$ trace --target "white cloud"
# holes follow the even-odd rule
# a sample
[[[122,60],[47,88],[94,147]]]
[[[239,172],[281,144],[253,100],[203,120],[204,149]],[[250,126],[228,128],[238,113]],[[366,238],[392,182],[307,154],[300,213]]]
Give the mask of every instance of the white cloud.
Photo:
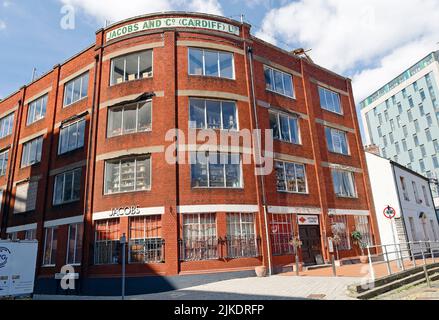
[[[172,10],[185,10],[217,14],[222,14],[221,6],[217,0],[126,0],[122,1],[118,0],[59,0],[61,3],[71,5],[78,9],[82,10],[87,14],[97,19],[101,23],[106,20],[114,22],[131,17],[149,13],[162,12]]]
[[[3,7],[7,8],[11,6],[12,4],[12,2],[10,1],[5,0],[5,2],[4,0],[2,4],[3,6]]]
[[[0,21],[0,31],[6,29],[7,26],[5,21],[1,20]]]
[[[311,56],[317,63],[335,71],[353,77],[355,82],[356,97],[360,99],[377,88],[378,83],[383,84],[401,72],[418,58],[426,55],[433,49],[435,44],[439,39],[437,24],[439,20],[439,0],[413,0],[409,1],[389,0],[299,0],[268,12],[262,24],[262,29],[257,32],[257,36],[282,46],[284,42],[288,43],[290,49],[298,47],[312,48]],[[423,14],[415,14],[421,10]]]

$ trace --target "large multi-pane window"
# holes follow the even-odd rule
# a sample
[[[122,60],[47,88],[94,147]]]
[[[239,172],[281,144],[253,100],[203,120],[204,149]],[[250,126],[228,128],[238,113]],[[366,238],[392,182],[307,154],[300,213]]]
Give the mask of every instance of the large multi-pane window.
[[[75,122],[61,127],[60,131],[60,135],[58,149],[58,153],[59,155],[84,147],[85,125],[86,122],[84,118],[80,120]]]
[[[123,159],[111,160],[105,161],[105,194],[111,194],[129,192],[150,190],[151,181],[151,156],[138,156],[138,157]]]
[[[77,223],[75,224],[70,224],[68,227],[67,255],[66,259],[66,263],[72,265],[80,265],[82,257],[83,229],[83,223]]]
[[[294,247],[290,243],[294,236],[293,225],[292,223],[293,219],[291,214],[272,214],[270,221],[270,226],[272,253],[274,255],[286,255],[294,253]]]
[[[269,112],[270,126],[273,133],[273,137],[274,139],[295,144],[300,144],[300,137],[299,124],[298,117],[294,116],[290,116],[282,113],[274,112]]]
[[[14,113],[12,113],[0,119],[0,139],[1,139],[11,134],[12,134],[13,125],[14,117]]]
[[[242,188],[242,171],[241,158],[239,154],[228,154],[212,152],[211,153],[199,152],[195,153],[191,153],[191,184],[193,188]]]
[[[111,219],[107,220],[101,220],[96,222],[95,227],[95,233],[94,256],[94,262],[96,265],[109,264],[116,264],[119,262],[120,240],[120,223],[119,219]]]
[[[111,78],[110,85],[113,85],[121,83],[145,78],[149,78],[153,76],[153,53],[151,49],[147,51],[137,52],[112,59],[111,64]]]
[[[255,257],[259,255],[258,246],[258,239],[256,238],[255,227],[255,214],[251,213],[227,213],[227,234],[226,238],[227,250],[227,258]]]
[[[0,153],[0,176],[2,176],[6,175],[7,166],[8,164],[8,160],[9,150],[7,150]]]
[[[45,239],[44,243],[43,262],[43,266],[55,266],[56,262],[57,240],[57,234],[58,228],[56,227],[52,227],[48,228],[45,228]]]
[[[43,136],[34,139],[23,144],[22,160],[21,165],[23,167],[29,166],[40,162],[41,161],[41,157],[43,140]]]
[[[234,59],[233,54],[228,52],[218,51],[203,49],[193,48],[189,48],[189,75],[197,75],[217,77],[223,78],[234,79]]]
[[[349,155],[349,150],[346,132],[332,128],[326,127],[325,130],[326,138],[329,151],[345,155]]]
[[[108,111],[108,126],[107,131],[108,137],[111,137],[147,131],[151,130],[152,124],[152,101],[144,101],[142,102],[136,103],[124,106],[110,108]]]
[[[39,120],[44,118],[46,114],[48,95],[44,95],[44,96],[33,101],[29,104],[28,108],[27,121],[27,125],[29,125]]]
[[[353,172],[345,171],[344,170],[332,169],[332,173],[334,188],[335,193],[337,197],[351,198],[355,198],[357,197],[354,174]]]
[[[320,101],[321,107],[324,109],[335,113],[342,114],[341,104],[340,100],[340,96],[338,93],[322,87],[319,87],[319,91]]]
[[[216,224],[216,215],[213,213],[209,213],[205,214],[202,213],[198,214],[187,214],[183,215],[183,238],[180,246],[180,259],[184,261],[194,261],[216,259],[218,258],[218,242]]]
[[[80,200],[81,176],[82,169],[76,169],[74,170],[65,172],[56,176],[55,179],[53,201],[53,205],[58,205],[72,202]]]
[[[157,215],[158,216],[152,216],[130,217],[129,222],[130,237],[129,244],[129,263],[159,263],[164,262],[164,243],[162,237],[162,225],[161,216]]]
[[[266,85],[266,89],[289,97],[294,98],[294,89],[291,75],[287,73],[281,71],[268,66],[264,66],[264,70]]]
[[[307,184],[306,173],[304,164],[291,163],[289,162],[275,161],[275,165],[277,182],[277,190],[281,192],[303,193],[307,193]]]
[[[236,103],[232,101],[209,100],[190,98],[190,127],[194,129],[210,129],[233,130],[238,130],[238,120]]]
[[[64,97],[64,107],[72,104],[86,97],[87,97],[88,93],[89,73],[87,72],[82,75],[70,81],[65,84]]]

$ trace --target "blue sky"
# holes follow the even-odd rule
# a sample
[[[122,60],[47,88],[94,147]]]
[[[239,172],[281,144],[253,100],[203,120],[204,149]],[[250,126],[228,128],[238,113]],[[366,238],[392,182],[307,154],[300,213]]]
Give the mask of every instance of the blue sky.
[[[40,75],[94,42],[95,31],[104,25],[106,19],[114,21],[138,14],[167,10],[177,10],[200,11],[219,14],[239,20],[239,15],[244,14],[247,21],[253,25],[253,34],[284,48],[291,50],[301,46],[313,50],[309,53],[315,62],[353,79],[357,102],[388,81],[406,68],[432,51],[439,49],[439,30],[436,25],[439,20],[439,0],[413,0],[409,1],[389,0],[187,0],[48,0],[41,1],[29,0],[0,0],[0,98],[8,95],[30,81],[34,66]],[[65,4],[72,5],[75,10],[75,29],[66,31],[59,25],[63,16],[61,9]],[[420,9],[424,10],[422,15],[412,15]]]

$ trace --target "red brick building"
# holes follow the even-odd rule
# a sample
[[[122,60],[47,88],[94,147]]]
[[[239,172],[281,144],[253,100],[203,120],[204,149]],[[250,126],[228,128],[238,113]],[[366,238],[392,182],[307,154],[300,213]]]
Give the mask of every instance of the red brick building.
[[[97,32],[94,44],[0,102],[1,228],[3,237],[39,240],[37,287],[42,292],[56,291],[54,276],[66,264],[74,265],[80,276],[82,292],[102,294],[117,290],[121,267],[120,236],[127,235],[127,270],[129,290],[144,293],[152,287],[181,286],[186,282],[248,274],[255,266],[264,265],[276,272],[292,266],[295,258],[290,240],[299,235],[303,245],[299,252],[300,263],[311,264],[327,262],[331,257],[331,238],[336,233],[340,240],[337,247],[340,258],[355,257],[360,252],[350,238],[351,231],[360,230],[369,242],[379,242],[377,233],[367,172],[350,80],[316,65],[308,59],[283,50],[252,36],[249,25],[217,16],[179,12],[141,16],[117,23]],[[274,143],[274,170],[267,176],[256,176],[252,148],[242,142],[229,148],[220,144],[212,145],[208,153],[199,150],[202,143],[181,139],[178,154],[188,158],[207,154],[208,160],[198,159],[194,164],[166,162],[167,148],[173,144],[172,129],[178,129],[185,137],[202,129],[209,129],[218,137],[222,131],[238,137],[240,130],[273,129]],[[218,159],[235,160],[218,163]]]

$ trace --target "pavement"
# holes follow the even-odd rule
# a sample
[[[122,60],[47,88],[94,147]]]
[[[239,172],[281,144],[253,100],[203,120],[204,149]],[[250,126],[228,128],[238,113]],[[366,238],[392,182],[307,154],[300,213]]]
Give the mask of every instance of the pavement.
[[[346,277],[302,277],[279,275],[263,278],[251,278],[235,279],[182,289],[169,292],[160,293],[127,297],[127,300],[302,300],[306,299],[319,300],[354,300],[347,295],[346,290],[347,286],[360,280],[358,278]],[[66,296],[53,296],[35,295],[34,300],[120,300],[120,297],[88,297]]]

